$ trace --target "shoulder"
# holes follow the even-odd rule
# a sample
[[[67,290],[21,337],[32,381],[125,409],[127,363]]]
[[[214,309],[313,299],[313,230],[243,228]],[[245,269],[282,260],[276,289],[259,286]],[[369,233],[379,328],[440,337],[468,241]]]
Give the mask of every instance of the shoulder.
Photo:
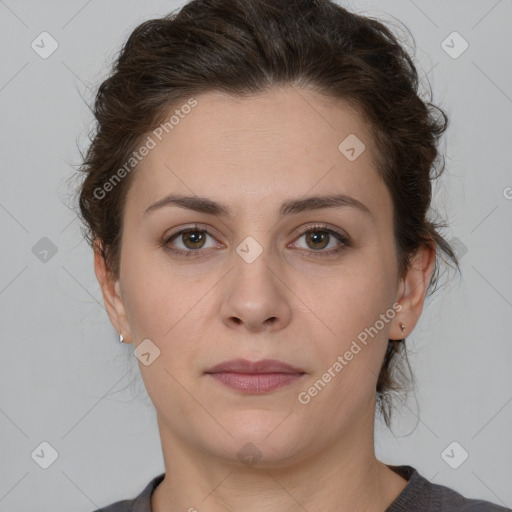
[[[151,495],[158,485],[164,478],[165,474],[162,473],[151,480],[142,491],[139,495],[131,499],[127,499],[113,503],[105,507],[96,510],[93,512],[151,512]]]
[[[420,512],[509,512],[512,510],[484,500],[467,498],[451,488],[438,484],[434,484],[418,473],[416,469],[410,466],[388,466],[393,470],[406,478],[408,483],[402,492],[390,506],[386,512],[406,512],[413,510]]]

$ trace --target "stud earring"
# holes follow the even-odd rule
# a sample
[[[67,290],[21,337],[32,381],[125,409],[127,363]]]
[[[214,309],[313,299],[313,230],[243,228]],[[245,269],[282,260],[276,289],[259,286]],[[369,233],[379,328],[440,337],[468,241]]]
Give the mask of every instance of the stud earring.
[[[119,341],[120,343],[124,343],[124,338],[122,334],[120,334],[119,337]]]
[[[402,339],[398,341],[404,342],[405,340],[404,334],[405,330],[406,327],[404,323],[400,323],[400,327],[402,332]]]

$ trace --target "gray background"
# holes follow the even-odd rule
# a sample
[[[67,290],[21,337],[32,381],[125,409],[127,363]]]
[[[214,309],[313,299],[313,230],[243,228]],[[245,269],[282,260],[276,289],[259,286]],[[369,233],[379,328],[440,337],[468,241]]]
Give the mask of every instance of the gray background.
[[[120,345],[106,315],[93,270],[92,252],[81,238],[78,221],[70,208],[80,156],[77,147],[85,149],[92,120],[86,104],[92,102],[94,90],[106,75],[110,61],[137,23],[167,13],[182,3],[161,0],[52,1],[0,0],[0,108],[2,148],[0,200],[2,247],[0,254],[1,369],[0,374],[0,511],[86,511],[138,493],[152,477],[164,470],[154,412],[140,381],[130,346]],[[512,347],[509,324],[512,314],[512,211],[511,134],[512,106],[511,37],[512,0],[449,1],[389,0],[345,3],[356,11],[386,19],[398,18],[410,29],[417,43],[416,61],[433,86],[434,98],[451,116],[451,125],[444,140],[447,150],[447,172],[435,198],[439,210],[450,222],[447,238],[456,238],[464,277],[451,279],[428,303],[418,326],[408,340],[418,391],[397,412],[392,434],[378,423],[376,452],[385,462],[412,465],[431,481],[451,487],[470,497],[477,497],[512,507],[511,467],[512,443]],[[60,46],[49,58],[43,59],[30,46],[43,30],[49,32]],[[455,30],[469,43],[469,48],[456,59],[447,54],[440,44]],[[467,460],[454,470],[441,455],[454,440],[470,454]],[[46,470],[31,455],[46,440],[59,456]],[[449,452],[452,462],[461,457],[461,447]]]

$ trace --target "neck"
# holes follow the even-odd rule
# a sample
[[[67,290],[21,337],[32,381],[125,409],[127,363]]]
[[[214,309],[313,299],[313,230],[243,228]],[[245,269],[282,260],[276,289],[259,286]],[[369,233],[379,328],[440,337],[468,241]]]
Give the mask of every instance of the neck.
[[[152,496],[152,512],[175,512],[179,511],[216,512],[234,511],[259,512],[263,509],[267,511],[292,512],[308,510],[320,510],[342,512],[357,510],[361,512],[384,512],[405,486],[407,481],[376,459],[373,446],[373,422],[367,430],[355,429],[323,450],[292,464],[245,467],[238,463],[207,454],[199,448],[195,448],[172,436],[159,419],[166,474]]]

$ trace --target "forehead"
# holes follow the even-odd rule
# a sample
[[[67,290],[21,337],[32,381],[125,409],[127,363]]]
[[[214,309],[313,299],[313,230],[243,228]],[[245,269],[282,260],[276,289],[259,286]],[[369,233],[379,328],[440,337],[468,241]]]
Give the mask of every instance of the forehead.
[[[245,97],[237,97],[219,92],[209,92],[194,97],[195,107],[180,110],[180,105],[174,105],[166,118],[168,122],[178,109],[171,123],[161,125],[148,135],[155,145],[138,165],[126,203],[135,204],[140,210],[166,193],[177,192],[213,197],[217,194],[223,201],[227,194],[241,206],[251,201],[269,201],[273,197],[305,195],[308,191],[331,192],[334,187],[344,193],[356,195],[362,200],[367,196],[382,192],[382,183],[376,171],[376,149],[366,122],[351,105],[297,87],[287,87]]]

